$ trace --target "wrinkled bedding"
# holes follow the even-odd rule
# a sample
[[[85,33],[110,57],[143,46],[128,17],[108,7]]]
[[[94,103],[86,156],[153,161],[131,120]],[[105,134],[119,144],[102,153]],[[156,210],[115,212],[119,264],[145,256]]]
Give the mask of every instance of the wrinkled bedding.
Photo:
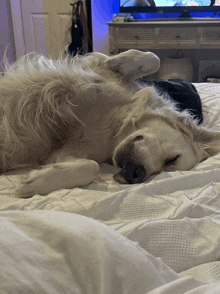
[[[112,177],[119,169],[106,164],[101,165],[99,179],[86,187],[71,189],[64,189],[51,193],[45,197],[37,195],[29,199],[19,199],[14,197],[14,189],[23,176],[23,172],[5,174],[0,176],[0,294],[35,293],[75,293],[108,294],[112,293],[141,294],[148,293],[153,294],[220,293],[220,154],[210,158],[188,171],[164,172],[149,179],[146,183],[131,185],[121,185],[115,182]],[[195,85],[202,99],[205,126],[220,131],[220,84],[202,83]]]

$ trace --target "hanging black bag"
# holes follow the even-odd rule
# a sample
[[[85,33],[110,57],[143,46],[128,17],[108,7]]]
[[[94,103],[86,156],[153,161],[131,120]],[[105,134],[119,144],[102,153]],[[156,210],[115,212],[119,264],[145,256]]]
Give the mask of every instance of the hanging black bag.
[[[81,50],[83,45],[83,26],[81,21],[80,12],[80,8],[81,10],[83,6],[83,2],[81,1],[77,1],[77,2],[72,4],[72,3],[69,5],[73,6],[72,14],[72,18],[71,37],[71,43],[68,47],[68,54],[72,56],[75,56],[78,52],[78,54],[82,54]]]

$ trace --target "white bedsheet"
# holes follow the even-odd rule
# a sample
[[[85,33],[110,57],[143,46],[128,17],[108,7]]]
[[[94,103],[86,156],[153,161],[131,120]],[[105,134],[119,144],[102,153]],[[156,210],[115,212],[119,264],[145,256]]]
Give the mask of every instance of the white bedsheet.
[[[220,293],[220,154],[198,164],[192,171],[163,173],[150,179],[145,183],[134,185],[121,185],[113,181],[112,176],[118,169],[106,164],[101,165],[100,179],[86,187],[69,190],[65,189],[54,192],[45,197],[37,195],[30,199],[18,199],[13,197],[14,190],[22,174],[2,175],[0,181],[0,293],[48,293],[86,293],[90,294],[125,293],[175,294],[186,293]],[[203,100],[204,124],[216,130],[220,130],[220,84],[195,84]]]

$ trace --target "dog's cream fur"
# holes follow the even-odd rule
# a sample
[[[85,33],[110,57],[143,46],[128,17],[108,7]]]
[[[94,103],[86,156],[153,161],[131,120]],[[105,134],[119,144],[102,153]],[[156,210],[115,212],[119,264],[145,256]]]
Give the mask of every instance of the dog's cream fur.
[[[151,52],[146,53],[135,50],[130,50],[118,55],[109,57],[99,53],[94,53],[84,57],[76,57],[69,61],[65,59],[53,60],[37,55],[27,55],[7,69],[0,81],[0,171],[3,173],[19,167],[28,167],[43,166],[31,172],[28,179],[18,187],[16,197],[30,197],[36,194],[44,195],[61,188],[70,188],[86,185],[93,181],[97,176],[99,169],[98,163],[112,160],[115,165],[121,167],[122,171],[114,177],[117,181],[123,183],[136,183],[144,181],[150,176],[164,170],[169,171],[176,170],[188,170],[204,159],[220,151],[220,134],[197,126],[187,113],[178,113],[173,105],[160,97],[153,88],[147,88],[141,89],[139,85],[135,83],[135,79],[157,71],[159,67],[159,58]]]

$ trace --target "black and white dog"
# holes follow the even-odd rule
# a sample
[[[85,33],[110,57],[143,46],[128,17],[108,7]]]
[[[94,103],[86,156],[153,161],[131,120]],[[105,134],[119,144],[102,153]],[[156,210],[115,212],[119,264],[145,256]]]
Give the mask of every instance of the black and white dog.
[[[152,86],[166,99],[170,99],[175,102],[178,110],[181,111],[187,110],[198,122],[199,125],[203,120],[202,105],[200,97],[194,85],[180,80],[165,80],[161,79],[155,80],[148,80],[144,78],[140,78],[142,79],[138,79],[138,82],[144,86]]]

